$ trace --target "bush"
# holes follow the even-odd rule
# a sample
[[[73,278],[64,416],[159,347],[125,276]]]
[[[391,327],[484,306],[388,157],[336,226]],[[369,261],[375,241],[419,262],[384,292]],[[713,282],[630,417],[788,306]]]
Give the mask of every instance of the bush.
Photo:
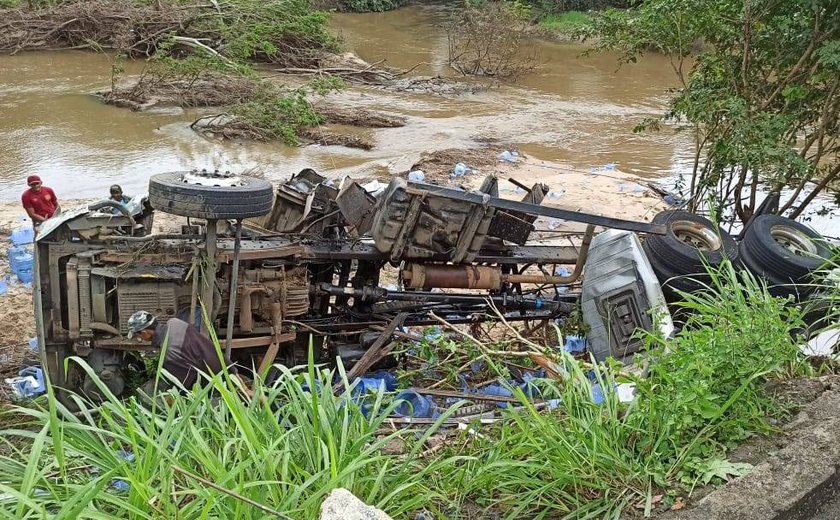
[[[345,12],[382,12],[395,9],[405,5],[407,0],[336,0],[333,2],[326,2],[325,7],[334,9]]]
[[[640,507],[649,513],[656,495],[666,494],[665,503],[683,490],[743,473],[749,466],[728,461],[725,454],[737,441],[772,430],[766,418],[783,413],[764,391],[768,380],[810,373],[810,367],[798,356],[797,339],[791,333],[802,325],[798,311],[770,295],[763,283],[725,263],[705,291],[686,295],[682,306],[694,312],[674,339],[650,337],[651,355],[647,378],[620,374],[617,367],[585,367],[563,352],[559,360],[567,374],[561,382],[543,382],[542,397],[559,399],[560,407],[542,411],[516,389],[523,407],[505,409],[505,421],[464,432],[463,438],[429,458],[418,456],[437,425],[423,431],[381,431],[395,403],[388,405],[382,391],[373,394],[364,411],[345,394],[334,396],[331,388],[336,372],[316,369],[311,361],[306,371],[283,370],[277,383],[268,388],[257,382],[253,400],[242,399],[237,381],[225,375],[214,376],[209,387],[186,394],[168,393],[166,406],[145,405],[132,398],[122,402],[104,390],[107,400],[98,410],[83,401],[81,414],[72,414],[51,398],[47,410],[17,409],[31,418],[36,431],[8,430],[2,433],[10,455],[0,455],[0,512],[8,518],[76,517],[117,518],[164,517],[262,518],[260,511],[242,502],[242,497],[294,518],[313,518],[328,491],[342,486],[397,518],[424,508],[454,517],[477,508],[504,518],[617,518],[626,507]],[[614,387],[627,381],[636,384],[636,401],[622,404]],[[383,446],[399,438],[407,448],[402,455],[385,455]],[[826,282],[826,298],[835,303],[839,288]],[[23,449],[8,439],[14,435],[33,441]],[[604,399],[595,399],[594,382]]]
[[[513,78],[534,68],[536,64],[536,48],[529,34],[530,26],[527,15],[527,9],[523,9],[522,5],[495,1],[489,1],[484,3],[468,4],[456,17],[448,27],[448,58],[450,66],[464,75],[479,75],[506,78]]]

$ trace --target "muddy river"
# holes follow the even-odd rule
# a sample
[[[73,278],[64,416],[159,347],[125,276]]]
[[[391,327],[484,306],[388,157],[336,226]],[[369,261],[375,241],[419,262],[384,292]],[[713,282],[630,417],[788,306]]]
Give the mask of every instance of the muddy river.
[[[578,57],[583,49],[580,45],[539,42],[539,69],[513,85],[501,86],[479,94],[453,98],[416,94],[393,94],[374,89],[352,88],[336,97],[343,103],[353,103],[411,116],[405,128],[362,131],[375,139],[376,147],[370,151],[315,146],[294,148],[274,143],[224,143],[204,139],[186,127],[196,113],[173,110],[138,113],[103,105],[89,93],[109,86],[110,62],[105,55],[70,51],[0,56],[0,155],[4,158],[0,173],[0,200],[16,199],[24,185],[23,180],[30,172],[39,172],[61,196],[77,198],[97,196],[112,182],[122,183],[128,192],[142,190],[149,175],[161,171],[191,167],[258,168],[269,178],[280,177],[306,166],[327,170],[379,173],[407,168],[422,151],[475,145],[478,141],[493,139],[520,146],[527,154],[584,167],[612,162],[628,172],[660,177],[686,161],[689,147],[672,135],[633,135],[631,129],[641,117],[659,112],[666,100],[666,89],[675,82],[667,59],[654,56],[618,70],[615,56]],[[345,47],[367,60],[407,69],[418,65],[416,74],[452,75],[446,65],[447,37],[442,25],[448,15],[436,6],[415,6],[380,14],[340,14],[333,17],[334,28],[343,36]],[[131,64],[129,71],[137,72],[142,64]]]

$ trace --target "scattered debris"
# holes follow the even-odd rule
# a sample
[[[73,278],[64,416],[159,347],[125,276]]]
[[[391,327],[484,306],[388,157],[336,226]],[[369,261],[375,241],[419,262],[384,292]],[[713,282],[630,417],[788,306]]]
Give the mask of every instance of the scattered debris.
[[[204,73],[198,80],[138,81],[128,86],[121,86],[112,90],[95,92],[95,95],[108,104],[137,111],[142,111],[160,107],[216,107],[227,106],[246,101],[252,98],[259,90],[259,83],[253,78],[214,73]]]
[[[357,107],[342,107],[334,105],[320,104],[316,104],[315,109],[325,118],[325,122],[329,123],[346,125],[365,128],[395,128],[405,126],[407,119],[403,117]]]
[[[457,171],[461,171],[459,176],[464,174],[469,169],[481,169],[498,164],[499,160],[497,156],[504,149],[496,147],[475,149],[446,149],[422,155],[419,161],[412,165],[409,171],[423,171],[425,179],[442,180],[454,175]],[[463,167],[463,171],[458,167],[459,163]],[[492,173],[491,170],[484,173]]]
[[[479,82],[471,82],[455,81],[438,76],[430,77],[418,76],[414,76],[409,78],[403,78],[394,80],[384,85],[385,89],[398,92],[410,92],[430,94],[441,96],[457,96],[477,94],[489,89],[488,84]]]
[[[5,379],[5,383],[11,388],[12,394],[15,399],[20,400],[36,397],[46,392],[45,380],[42,368],[33,366],[20,370],[17,377]]]
[[[837,355],[836,351],[840,344],[840,328],[833,328],[821,332],[813,337],[806,343],[800,346],[801,352],[808,357],[820,357],[837,359]]]
[[[374,142],[359,135],[333,132],[322,128],[307,128],[299,131],[298,136],[304,140],[325,146],[342,146],[366,150],[370,150],[374,148]]]

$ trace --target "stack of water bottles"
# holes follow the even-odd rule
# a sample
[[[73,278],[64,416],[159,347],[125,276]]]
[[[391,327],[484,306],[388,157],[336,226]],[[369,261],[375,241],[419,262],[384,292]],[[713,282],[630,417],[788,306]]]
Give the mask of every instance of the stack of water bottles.
[[[34,257],[32,246],[34,239],[34,230],[29,221],[23,221],[20,226],[11,233],[11,245],[8,249],[8,259],[11,271],[13,272],[21,283],[28,284],[32,282]]]

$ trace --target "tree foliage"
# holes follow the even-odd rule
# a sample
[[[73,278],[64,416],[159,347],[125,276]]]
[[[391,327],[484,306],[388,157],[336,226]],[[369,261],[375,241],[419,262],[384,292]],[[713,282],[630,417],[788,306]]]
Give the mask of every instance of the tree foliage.
[[[334,9],[345,12],[382,12],[395,9],[405,5],[406,0],[329,0],[321,2],[321,7]]]
[[[629,11],[608,10],[596,16],[591,34],[598,36],[597,48],[622,51],[622,61],[633,62],[641,55],[651,51],[668,55],[680,82],[662,119],[645,121],[639,128],[656,128],[662,120],[677,122],[680,129],[693,132],[696,154],[688,188],[692,209],[712,197],[717,206],[732,210],[740,221],[748,220],[756,208],[757,194],[764,188],[784,193],[778,212],[795,218],[817,195],[840,178],[838,107],[840,103],[840,3],[836,0],[643,0]]]

